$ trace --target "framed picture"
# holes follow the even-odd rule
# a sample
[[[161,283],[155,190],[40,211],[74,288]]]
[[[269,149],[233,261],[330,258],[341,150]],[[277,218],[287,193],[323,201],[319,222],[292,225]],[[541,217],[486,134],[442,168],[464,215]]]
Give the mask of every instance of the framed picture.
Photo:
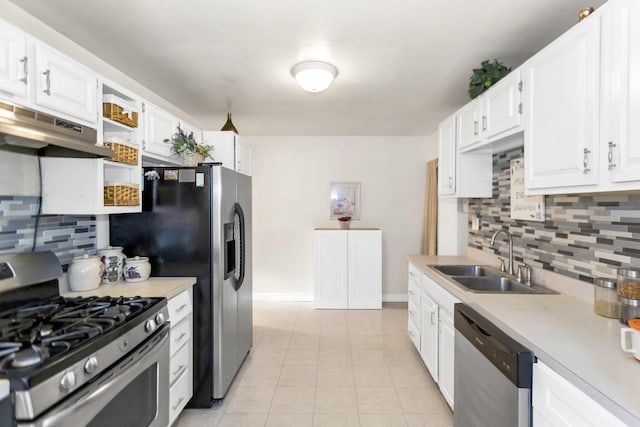
[[[341,217],[349,216],[353,219],[360,219],[360,207],[361,203],[360,196],[360,187],[362,185],[358,182],[330,182],[330,219],[337,219]]]

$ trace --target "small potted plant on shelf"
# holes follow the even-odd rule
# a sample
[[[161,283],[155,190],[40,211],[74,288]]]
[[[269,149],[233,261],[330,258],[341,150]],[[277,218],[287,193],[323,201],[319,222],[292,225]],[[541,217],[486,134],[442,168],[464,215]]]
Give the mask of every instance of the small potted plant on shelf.
[[[473,69],[473,73],[470,79],[468,94],[472,100],[488,89],[494,84],[508,74],[512,69],[494,59],[493,63],[487,60],[481,62],[481,68]]]
[[[193,131],[187,134],[178,125],[177,131],[171,138],[172,151],[177,154],[181,155],[186,166],[195,166],[199,163],[202,163],[207,157],[211,157],[214,147],[206,144],[200,144],[195,140]]]
[[[351,218],[350,216],[343,216],[345,217],[340,217],[338,218],[340,226],[340,229],[345,229],[345,230],[349,229],[349,226]]]

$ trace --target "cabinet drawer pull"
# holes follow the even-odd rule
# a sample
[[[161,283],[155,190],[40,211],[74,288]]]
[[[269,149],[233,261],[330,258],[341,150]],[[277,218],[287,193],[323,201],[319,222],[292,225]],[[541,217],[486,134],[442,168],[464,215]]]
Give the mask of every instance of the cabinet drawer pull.
[[[590,168],[588,168],[588,154],[592,152],[586,148],[584,148],[583,153],[584,153],[583,160],[583,174],[586,174],[590,172]]]
[[[186,366],[184,365],[180,365],[175,372],[172,373],[172,376],[176,377],[180,375],[186,370]]]
[[[611,170],[617,166],[614,162],[613,164],[613,148],[617,146],[612,142],[614,141],[609,141],[608,144],[609,149],[608,152],[608,170]]]
[[[51,94],[51,89],[50,70],[46,70],[46,71],[42,73],[45,75],[45,78],[46,88],[42,91],[46,94],[50,96]]]
[[[188,305],[189,304],[185,304],[181,305],[178,309],[177,307],[176,312],[179,312],[186,308]]]
[[[180,336],[175,339],[174,342],[178,343],[179,342],[188,334],[185,332],[183,332]]]
[[[184,399],[184,397],[181,397],[178,401],[176,405],[174,406],[172,406],[172,408],[174,411],[177,410],[177,409],[180,405]]]
[[[23,63],[23,79],[22,77],[19,81],[23,82],[26,86],[28,83],[28,58],[29,57],[25,56],[19,61]]]

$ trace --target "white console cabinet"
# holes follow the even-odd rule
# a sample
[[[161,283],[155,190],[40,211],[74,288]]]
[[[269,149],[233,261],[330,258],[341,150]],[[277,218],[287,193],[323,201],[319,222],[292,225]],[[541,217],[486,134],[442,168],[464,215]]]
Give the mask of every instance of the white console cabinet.
[[[351,230],[315,229],[315,308],[330,309],[380,309],[382,305],[381,292],[381,266],[382,262],[381,241],[381,229],[357,229]]]

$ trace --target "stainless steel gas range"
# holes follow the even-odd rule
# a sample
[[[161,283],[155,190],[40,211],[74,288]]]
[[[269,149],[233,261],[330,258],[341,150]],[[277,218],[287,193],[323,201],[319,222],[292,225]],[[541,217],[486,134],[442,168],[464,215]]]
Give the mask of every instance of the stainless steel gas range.
[[[165,298],[116,297],[62,298],[58,292],[58,278],[63,272],[53,252],[0,255],[0,391],[3,383],[9,383],[9,394],[0,403],[0,426],[73,426],[164,427],[168,424],[169,342],[168,312]]]

